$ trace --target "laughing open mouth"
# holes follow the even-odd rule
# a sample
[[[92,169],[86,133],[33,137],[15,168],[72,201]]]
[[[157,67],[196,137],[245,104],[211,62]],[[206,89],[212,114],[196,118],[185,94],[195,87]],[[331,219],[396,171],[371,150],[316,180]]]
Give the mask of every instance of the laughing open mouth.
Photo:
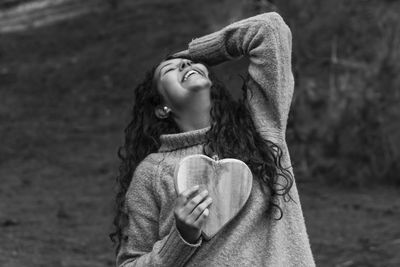
[[[187,71],[182,80],[182,82],[183,82],[187,80],[191,75],[196,74],[202,75],[203,74],[198,71],[194,69],[191,69],[193,70],[189,70],[188,73]]]

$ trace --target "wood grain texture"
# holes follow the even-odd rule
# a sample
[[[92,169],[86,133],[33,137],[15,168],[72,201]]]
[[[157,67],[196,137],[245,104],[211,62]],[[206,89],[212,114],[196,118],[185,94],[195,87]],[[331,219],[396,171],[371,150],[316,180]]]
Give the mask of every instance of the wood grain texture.
[[[191,187],[199,185],[201,189],[207,189],[213,202],[209,208],[210,213],[203,227],[202,232],[204,238],[208,240],[214,236],[230,221],[236,216],[243,207],[250,195],[253,177],[250,168],[243,162],[236,159],[231,159],[215,160],[201,154],[197,154],[183,158],[176,167],[175,172],[175,186],[178,194]]]

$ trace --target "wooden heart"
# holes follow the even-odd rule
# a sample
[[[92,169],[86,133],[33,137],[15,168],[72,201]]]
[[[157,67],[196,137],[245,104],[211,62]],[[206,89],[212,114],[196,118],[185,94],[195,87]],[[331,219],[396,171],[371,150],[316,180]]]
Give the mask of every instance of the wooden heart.
[[[250,168],[243,162],[236,159],[229,159],[215,160],[200,154],[184,157],[177,165],[175,171],[175,187],[178,194],[198,184],[202,190],[204,188],[208,190],[209,194],[213,201],[209,209],[210,213],[203,227],[202,232],[204,238],[209,240],[217,233],[230,221],[236,216],[243,207],[250,195],[253,177]]]

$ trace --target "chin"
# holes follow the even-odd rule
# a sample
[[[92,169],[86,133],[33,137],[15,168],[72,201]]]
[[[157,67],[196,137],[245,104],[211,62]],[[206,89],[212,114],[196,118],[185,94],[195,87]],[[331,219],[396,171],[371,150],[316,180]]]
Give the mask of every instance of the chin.
[[[211,81],[207,79],[198,79],[188,84],[187,89],[195,91],[205,90],[209,90],[211,87]]]

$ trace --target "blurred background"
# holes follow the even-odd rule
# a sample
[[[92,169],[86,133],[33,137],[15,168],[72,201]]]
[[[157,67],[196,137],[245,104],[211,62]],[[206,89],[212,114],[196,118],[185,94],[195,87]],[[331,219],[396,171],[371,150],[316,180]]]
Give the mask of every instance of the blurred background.
[[[318,266],[400,266],[400,163],[400,0],[282,0],[278,1],[266,0],[191,0],[107,0],[0,0],[0,266],[114,266],[113,243],[108,239],[113,213],[114,183],[118,170],[117,148],[123,143],[123,130],[128,121],[132,103],[133,88],[142,79],[145,72],[169,53],[184,49],[192,39],[219,29],[232,22],[263,12],[276,11],[282,15],[293,32],[293,68],[296,84],[287,137],[313,252]],[[215,68],[235,95],[241,86],[240,74],[246,71],[246,60],[241,60]]]

